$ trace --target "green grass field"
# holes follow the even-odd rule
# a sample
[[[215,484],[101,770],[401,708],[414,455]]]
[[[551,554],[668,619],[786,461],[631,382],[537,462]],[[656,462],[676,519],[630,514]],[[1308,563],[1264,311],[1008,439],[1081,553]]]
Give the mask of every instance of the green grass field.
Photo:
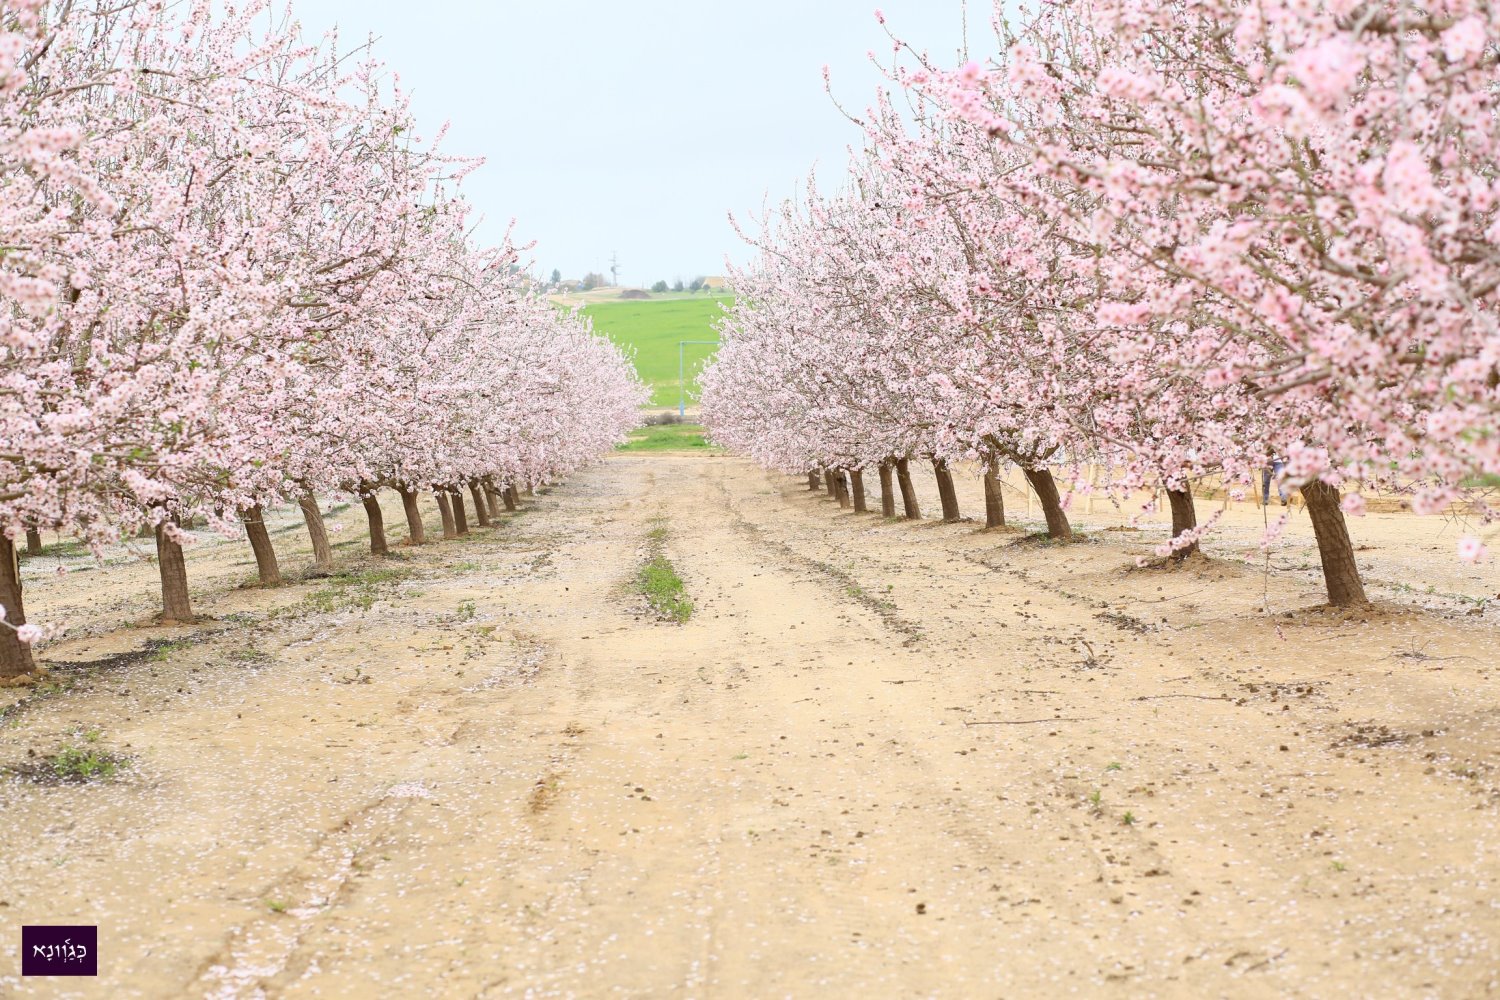
[[[693,451],[715,453],[721,450],[705,441],[703,428],[695,424],[678,424],[641,427],[631,433],[629,442],[618,450],[625,452]]]
[[[602,302],[588,306],[583,311],[593,322],[596,329],[624,347],[634,348],[636,366],[643,380],[653,388],[652,405],[659,407],[675,407],[679,400],[679,342],[688,340],[714,341],[718,339],[713,324],[721,314],[721,305],[732,301],[725,296],[659,300]],[[689,405],[693,404],[697,387],[696,376],[713,356],[714,347],[689,345],[686,349]]]

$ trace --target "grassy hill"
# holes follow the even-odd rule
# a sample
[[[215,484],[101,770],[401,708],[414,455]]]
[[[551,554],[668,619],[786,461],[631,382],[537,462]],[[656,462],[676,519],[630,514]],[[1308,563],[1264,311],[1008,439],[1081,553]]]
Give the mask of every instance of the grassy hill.
[[[721,314],[721,305],[730,302],[729,297],[699,297],[636,301],[606,301],[588,305],[582,311],[591,318],[596,329],[621,345],[635,350],[637,368],[643,380],[653,387],[653,406],[676,407],[679,399],[679,341],[714,341],[718,339],[713,324]],[[714,355],[713,346],[690,346],[686,348],[689,402],[691,406],[696,388],[696,375]]]

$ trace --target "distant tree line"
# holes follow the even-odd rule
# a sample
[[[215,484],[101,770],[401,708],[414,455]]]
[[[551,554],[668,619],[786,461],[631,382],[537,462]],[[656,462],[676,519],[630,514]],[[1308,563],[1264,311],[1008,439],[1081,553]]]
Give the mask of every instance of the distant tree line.
[[[677,293],[690,292],[695,294],[707,288],[707,278],[700,276],[685,285],[682,279],[678,278],[670,285],[664,280],[658,281],[651,287],[651,291],[658,294],[665,293],[669,291]]]
[[[691,293],[696,294],[703,291],[712,291],[705,276],[698,276],[688,283],[679,278],[670,283],[665,280],[659,280],[650,287],[650,291],[657,294],[674,293]],[[610,285],[610,281],[602,273],[590,272],[576,286],[583,291],[590,291]],[[565,282],[559,269],[554,268],[550,275],[550,287],[559,288],[567,284],[571,287],[572,281]]]

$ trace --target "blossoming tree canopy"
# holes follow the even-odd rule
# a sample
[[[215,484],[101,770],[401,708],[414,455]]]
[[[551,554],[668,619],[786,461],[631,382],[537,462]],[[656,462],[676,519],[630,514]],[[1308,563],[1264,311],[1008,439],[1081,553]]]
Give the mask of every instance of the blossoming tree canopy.
[[[473,248],[460,183],[477,162],[448,157],[419,139],[404,97],[391,91],[373,57],[303,40],[290,18],[271,18],[265,1],[227,9],[204,0],[173,6],[129,0],[23,0],[0,11],[0,227],[5,250],[0,270],[0,534],[0,673],[24,672],[40,630],[26,623],[13,539],[42,528],[71,533],[98,547],[146,525],[156,530],[166,620],[191,619],[181,547],[185,517],[204,514],[224,529],[245,521],[266,583],[280,579],[260,515],[266,505],[291,499],[301,503],[316,541],[321,527],[315,492],[348,492],[369,498],[376,489],[535,484],[594,460],[634,426],[644,391],[626,359],[575,317],[560,314],[513,279],[517,250]]]
[[[1494,8],[1459,2],[1419,14],[1399,5],[1171,5],[1155,8],[1108,2],[1057,5],[1014,36],[994,73],[972,69],[945,77],[953,107],[1089,199],[1093,226],[1117,263],[1097,315],[1124,344],[1168,335],[1187,346],[1184,369],[1213,386],[1243,384],[1278,411],[1270,435],[1295,481],[1357,482],[1413,489],[1416,510],[1434,512],[1460,497],[1465,483],[1500,469],[1496,424],[1500,354],[1495,323],[1495,115]],[[1052,110],[1024,128],[1005,102]]]
[[[1316,531],[1332,604],[1365,602],[1344,515],[1363,512],[1362,488],[1403,490],[1422,513],[1462,500],[1474,479],[1500,475],[1500,339],[1495,328],[1496,270],[1496,10],[1468,0],[1418,12],[1398,4],[1139,3],[1132,0],[1064,0],[1017,19],[997,3],[998,51],[954,70],[916,54],[889,74],[905,101],[881,95],[859,121],[867,135],[845,193],[781,212],[759,240],[761,259],[736,279],[749,292],[725,325],[726,349],[705,382],[705,412],[716,437],[780,469],[857,467],[908,454],[1020,464],[1047,507],[1058,505],[1044,466],[1093,460],[1115,470],[1114,489],[1162,488],[1173,508],[1173,553],[1192,552],[1207,529],[1194,515],[1190,482],[1214,474],[1235,490],[1251,490],[1273,457],[1284,457],[1288,484],[1301,487]],[[1483,546],[1469,536],[1459,555],[1479,559]],[[1068,531],[1060,509],[1047,518],[1055,535]]]

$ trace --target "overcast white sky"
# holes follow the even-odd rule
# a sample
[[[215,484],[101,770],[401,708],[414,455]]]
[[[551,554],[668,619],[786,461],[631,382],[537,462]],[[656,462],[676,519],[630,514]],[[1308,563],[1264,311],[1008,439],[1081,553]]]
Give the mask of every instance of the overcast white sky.
[[[865,55],[874,48],[888,63],[889,43],[873,15],[878,4],[902,36],[937,55],[955,59],[963,38],[961,0],[323,0],[292,0],[306,31],[317,34],[337,24],[346,45],[375,33],[383,59],[400,75],[427,137],[450,120],[447,151],[485,156],[487,165],[466,183],[468,196],[488,221],[480,234],[495,239],[513,216],[521,239],[539,243],[533,254],[539,274],[558,267],[568,278],[606,269],[612,252],[619,252],[622,284],[722,273],[725,254],[748,256],[725,219],[731,210],[742,216],[792,193],[816,161],[827,184],[834,183],[858,134],[823,93],[821,67],[832,66],[835,94],[853,110],[863,111],[879,81]],[[988,2],[977,0],[974,36],[980,47],[987,36]]]

